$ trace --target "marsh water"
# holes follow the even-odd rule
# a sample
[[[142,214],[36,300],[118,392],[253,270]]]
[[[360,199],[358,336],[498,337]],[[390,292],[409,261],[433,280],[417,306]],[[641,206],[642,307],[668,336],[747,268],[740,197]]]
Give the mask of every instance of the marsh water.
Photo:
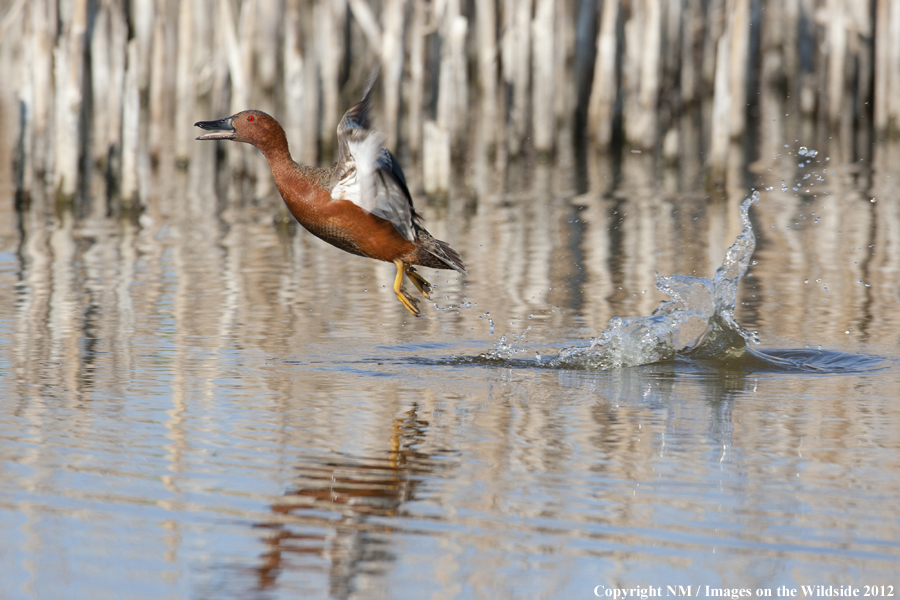
[[[416,198],[430,231],[460,250],[471,273],[424,272],[438,290],[417,319],[405,311],[392,294],[393,268],[332,249],[293,224],[268,181],[233,180],[204,147],[188,170],[147,171],[148,192],[142,210],[118,211],[90,181],[75,202],[37,196],[15,202],[7,180],[0,212],[0,518],[0,589],[4,598],[591,598],[596,587],[692,585],[775,590],[780,585],[891,585],[900,594],[900,368],[900,168],[895,147],[880,147],[864,161],[842,161],[792,142],[753,164],[726,189],[708,188],[646,154],[505,165],[503,169],[466,172],[446,198]],[[666,300],[665,315],[684,309],[686,289],[706,289],[706,320],[698,330],[696,313],[655,361],[627,360],[612,365],[578,358],[623,337],[602,335],[611,319],[647,318]],[[755,241],[722,302],[710,283],[749,229]],[[742,224],[740,203],[755,190],[760,194]]]

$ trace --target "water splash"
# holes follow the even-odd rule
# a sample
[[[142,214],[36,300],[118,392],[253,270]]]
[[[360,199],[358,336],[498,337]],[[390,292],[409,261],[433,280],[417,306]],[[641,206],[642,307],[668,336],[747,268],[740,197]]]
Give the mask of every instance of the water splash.
[[[742,231],[725,255],[723,262],[712,279],[679,275],[668,277],[657,276],[656,287],[670,297],[649,316],[621,318],[613,318],[600,336],[591,340],[590,345],[564,348],[557,356],[542,363],[549,368],[585,369],[606,369],[647,364],[671,359],[678,355],[700,358],[737,359],[747,354],[750,344],[759,344],[756,334],[748,332],[737,323],[734,315],[738,284],[746,272],[755,246],[755,236],[749,218],[749,207],[760,198],[757,191],[740,206]]]
[[[502,335],[496,346],[490,350],[484,352],[479,355],[480,359],[488,361],[510,361],[515,355],[528,352],[528,350],[519,345],[524,343],[526,335],[533,328],[529,325],[518,335],[513,335],[509,341],[506,335]],[[536,358],[537,364],[541,363],[540,353],[536,353]],[[493,335],[493,322],[491,322],[491,332]]]
[[[743,329],[735,319],[737,288],[748,268],[755,248],[755,237],[749,218],[749,209],[759,198],[757,191],[740,205],[741,232],[726,252],[723,262],[712,279],[678,275],[667,277],[657,276],[656,287],[670,297],[649,316],[611,319],[605,331],[586,345],[566,347],[554,357],[546,358],[536,351],[533,360],[522,357],[529,351],[523,345],[530,327],[510,339],[503,335],[495,347],[475,357],[454,357],[453,364],[500,364],[511,367],[589,370],[604,370],[662,362],[678,358],[699,366],[757,372],[783,372],[817,374],[859,373],[876,371],[889,367],[891,363],[882,357],[821,350],[759,350],[753,347],[759,343],[758,335]]]

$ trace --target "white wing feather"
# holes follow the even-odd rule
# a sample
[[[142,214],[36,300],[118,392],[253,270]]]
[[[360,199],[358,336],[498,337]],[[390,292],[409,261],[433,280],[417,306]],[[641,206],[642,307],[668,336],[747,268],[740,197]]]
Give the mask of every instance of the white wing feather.
[[[392,167],[390,154],[382,146],[386,136],[381,133],[369,130],[352,129],[344,132],[344,160],[341,177],[332,190],[332,199],[337,200],[348,200],[369,212],[392,223],[405,239],[413,242],[415,238],[412,211],[407,195],[389,171]]]

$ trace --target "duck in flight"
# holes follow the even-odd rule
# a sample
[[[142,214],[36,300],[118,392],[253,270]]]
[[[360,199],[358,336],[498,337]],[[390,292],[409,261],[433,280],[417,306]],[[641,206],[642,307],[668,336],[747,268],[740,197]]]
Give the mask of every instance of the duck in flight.
[[[435,239],[422,225],[422,218],[416,211],[402,171],[395,157],[383,145],[386,136],[370,128],[369,115],[372,94],[377,74],[370,77],[363,98],[345,113],[337,128],[338,161],[329,168],[299,166],[291,157],[284,129],[274,118],[262,111],[246,110],[220,120],[198,122],[194,125],[210,132],[200,136],[197,140],[229,140],[248,143],[262,151],[270,166],[276,186],[291,213],[301,225],[314,235],[336,247],[353,254],[394,263],[397,270],[393,291],[404,307],[414,315],[419,316],[418,300],[408,294],[402,284],[404,274],[427,299],[433,287],[415,270],[414,266],[453,270],[467,274],[461,256],[445,242]]]

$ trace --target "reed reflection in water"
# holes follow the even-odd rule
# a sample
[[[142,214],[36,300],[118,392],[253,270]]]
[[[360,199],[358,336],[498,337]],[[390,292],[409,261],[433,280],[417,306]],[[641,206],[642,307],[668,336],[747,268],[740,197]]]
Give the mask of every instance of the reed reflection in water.
[[[799,147],[764,137],[753,165],[734,164],[733,184],[723,190],[697,190],[703,168],[671,170],[647,153],[609,157],[562,155],[553,163],[476,164],[459,175],[463,184],[443,200],[416,195],[432,232],[462,250],[472,276],[431,272],[439,290],[426,318],[413,319],[392,299],[392,267],[340,253],[287,222],[278,196],[216,170],[214,150],[200,148],[187,171],[161,166],[147,181],[153,193],[142,212],[110,210],[99,174],[73,203],[40,194],[0,207],[0,287],[10,301],[0,304],[0,457],[4,466],[0,527],[9,543],[0,578],[7,597],[115,596],[250,597],[581,596],[603,582],[771,587],[788,583],[865,581],[888,584],[900,558],[895,500],[900,490],[897,370],[827,377],[740,373],[684,362],[595,374],[454,364],[451,356],[472,356],[532,327],[518,345],[545,355],[602,331],[610,317],[649,314],[660,300],[652,273],[710,275],[738,231],[737,206],[751,186],[764,191],[752,212],[758,251],[739,295],[737,318],[769,347],[811,345],[897,357],[900,226],[896,145],[875,145],[871,161],[844,162],[839,139],[800,166]]]

